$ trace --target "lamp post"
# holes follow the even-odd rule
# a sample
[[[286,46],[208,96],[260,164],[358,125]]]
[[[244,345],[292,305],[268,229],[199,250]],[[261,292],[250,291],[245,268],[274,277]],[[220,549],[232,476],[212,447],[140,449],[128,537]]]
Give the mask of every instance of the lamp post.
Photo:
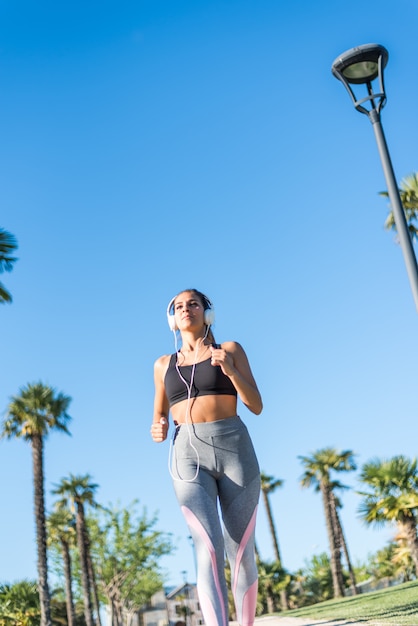
[[[339,56],[332,65],[332,74],[343,83],[349,94],[356,110],[367,115],[373,127],[386,181],[390,201],[394,215],[395,222],[417,311],[418,311],[418,267],[401,200],[391,160],[381,122],[381,111],[386,103],[383,72],[388,60],[388,52],[383,46],[376,44],[366,44],[351,49]],[[367,95],[361,99],[357,99],[353,91],[352,85],[367,85]],[[372,83],[378,78],[378,91],[374,92]]]

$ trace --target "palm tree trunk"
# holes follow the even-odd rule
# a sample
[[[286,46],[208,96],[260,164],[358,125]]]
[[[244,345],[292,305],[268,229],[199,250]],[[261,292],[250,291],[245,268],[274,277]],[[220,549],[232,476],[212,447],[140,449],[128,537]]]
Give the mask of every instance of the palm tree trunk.
[[[280,552],[278,543],[277,534],[275,528],[272,514],[269,499],[267,494],[265,490],[262,490],[263,498],[266,510],[269,525],[270,533],[272,538],[275,556],[275,558],[278,563],[281,568],[282,566]]]
[[[281,608],[283,611],[288,610],[289,606],[288,605],[288,600],[287,593],[286,589],[281,589],[280,592],[280,596]]]
[[[342,524],[338,512],[338,510],[335,504],[335,498],[333,498],[334,502],[335,514],[337,529],[337,531],[340,537],[340,544],[343,550],[348,568],[351,586],[352,591],[354,595],[358,595],[358,593],[355,575],[349,554],[348,547],[343,530]]]
[[[99,597],[96,579],[91,555],[90,546],[90,542],[87,537],[88,544],[87,542],[87,554],[89,573],[93,598],[93,601],[96,613],[96,626],[101,626],[100,607]]]
[[[268,496],[267,491],[262,489],[263,498],[267,514],[271,536],[272,536],[273,545],[275,554],[275,558],[278,563],[280,568],[282,569],[282,564],[278,541],[269,500]],[[287,593],[285,589],[281,589],[280,592],[280,596],[281,606],[282,610],[288,610],[288,602]]]
[[[36,531],[38,580],[41,614],[41,626],[51,626],[50,600],[50,596],[47,577],[48,573],[47,560],[47,542],[45,512],[44,481],[43,456],[43,440],[41,435],[34,435],[32,439],[33,465],[34,493],[34,507]]]
[[[84,613],[87,626],[94,626],[93,609],[91,599],[91,583],[89,574],[87,554],[86,537],[86,528],[83,503],[77,501],[77,511],[76,522],[77,540],[79,552],[81,575],[84,603]]]
[[[257,565],[261,561],[260,554],[257,545],[255,541],[254,547],[255,551]]]
[[[275,605],[273,592],[269,583],[266,587],[266,595],[267,613],[270,614],[274,613],[276,608]]]
[[[343,591],[339,574],[339,565],[341,561],[341,553],[336,540],[332,518],[332,511],[329,485],[322,481],[321,480],[320,487],[323,498],[324,511],[327,531],[330,548],[330,561],[334,594],[334,598],[343,597]]]
[[[331,519],[335,541],[337,551],[338,549],[336,566],[340,589],[342,590],[344,596],[345,582],[342,569],[341,556],[341,551],[343,548],[343,537],[341,524],[338,515],[336,502],[335,495],[331,489],[329,492],[330,501]]]
[[[72,589],[72,574],[71,559],[69,547],[67,541],[61,540],[63,558],[64,568],[65,583],[66,595],[66,604],[67,618],[68,626],[75,626],[75,616],[73,596]]]
[[[416,576],[418,577],[418,547],[417,526],[415,520],[411,518],[405,518],[400,525],[406,536],[407,544],[409,548],[414,565],[415,571]]]

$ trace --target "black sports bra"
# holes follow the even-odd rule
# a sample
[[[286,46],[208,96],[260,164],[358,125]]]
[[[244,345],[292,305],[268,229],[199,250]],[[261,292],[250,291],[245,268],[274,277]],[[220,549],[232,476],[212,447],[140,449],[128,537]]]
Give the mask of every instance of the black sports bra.
[[[191,392],[191,398],[207,395],[226,395],[237,396],[237,392],[229,377],[224,374],[220,366],[212,366],[210,357],[209,359],[196,363],[194,377]],[[170,359],[169,366],[165,375],[164,383],[166,393],[170,406],[188,398],[188,390],[184,382],[180,377],[176,367],[177,354],[173,354]],[[187,365],[185,366],[178,366],[182,376],[186,380],[189,386],[193,365]]]

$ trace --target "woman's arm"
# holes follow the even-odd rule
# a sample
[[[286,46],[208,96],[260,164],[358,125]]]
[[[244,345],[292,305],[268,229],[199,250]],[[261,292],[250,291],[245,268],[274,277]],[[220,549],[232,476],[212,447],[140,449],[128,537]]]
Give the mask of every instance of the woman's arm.
[[[167,368],[167,356],[162,356],[154,363],[154,381],[155,387],[154,408],[153,423],[151,427],[151,436],[155,442],[162,442],[167,438],[169,409],[169,403],[165,392],[164,379],[165,372]]]
[[[236,342],[224,342],[221,348],[212,348],[212,365],[216,366],[220,366],[224,374],[228,376],[236,389],[241,400],[250,411],[257,415],[261,413],[263,406],[261,396],[254,378],[246,355],[241,345]]]

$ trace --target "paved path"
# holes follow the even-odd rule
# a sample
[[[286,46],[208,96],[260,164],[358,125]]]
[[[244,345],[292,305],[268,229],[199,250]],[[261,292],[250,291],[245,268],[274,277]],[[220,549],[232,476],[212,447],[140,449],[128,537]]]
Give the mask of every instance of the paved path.
[[[318,620],[314,620],[307,618],[286,617],[274,616],[264,616],[259,618],[256,618],[255,623],[256,626],[364,626],[364,623],[357,622],[350,619],[332,620],[325,618]]]
[[[255,626],[364,626],[364,623],[357,622],[350,619],[332,620],[325,618],[318,620],[314,620],[307,618],[286,617],[274,616],[264,616],[255,619]],[[238,626],[238,622],[230,622],[230,626]]]

